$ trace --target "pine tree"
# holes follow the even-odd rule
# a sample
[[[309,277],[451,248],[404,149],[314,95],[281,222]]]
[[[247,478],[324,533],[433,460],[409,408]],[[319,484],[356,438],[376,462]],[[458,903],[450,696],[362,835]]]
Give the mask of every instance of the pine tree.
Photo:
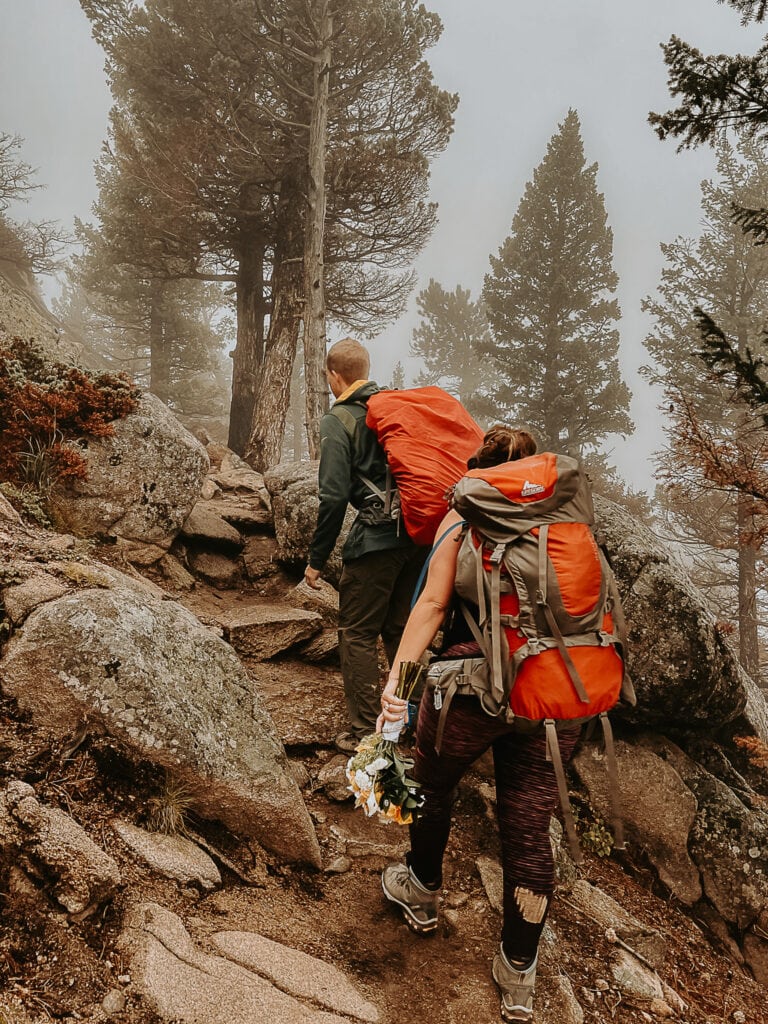
[[[704,307],[735,341],[737,353],[766,353],[762,325],[768,316],[768,249],[754,245],[733,220],[733,205],[748,203],[768,190],[768,162],[761,146],[752,140],[742,140],[737,153],[722,140],[718,152],[719,180],[702,183],[702,234],[695,240],[681,238],[662,246],[665,262],[657,297],[644,301],[643,308],[654,316],[654,329],[644,343],[657,364],[642,371],[649,380],[663,387],[669,424],[666,447],[658,458],[658,476],[666,491],[665,504],[686,543],[703,560],[699,578],[709,585],[714,577],[721,589],[724,570],[738,592],[738,625],[742,664],[754,676],[758,671],[757,565],[768,530],[768,506],[753,501],[737,483],[756,479],[768,455],[768,436],[762,422],[729,381],[705,371],[697,351],[700,346],[700,320],[693,311]],[[707,451],[728,462],[729,474],[719,473],[707,460]]]
[[[673,97],[679,97],[681,101],[677,107],[662,114],[650,113],[649,120],[662,140],[668,137],[680,139],[680,148],[694,147],[702,143],[713,142],[724,129],[733,127],[742,132],[754,132],[763,137],[768,116],[768,41],[763,44],[754,56],[703,55],[700,50],[673,35],[662,48],[669,75],[669,88]],[[767,0],[725,0],[729,5],[741,12],[743,24],[763,21],[768,15]]]
[[[419,293],[416,300],[422,322],[414,329],[410,349],[412,355],[422,360],[424,368],[416,378],[417,385],[440,385],[457,397],[470,412],[479,414],[485,406],[480,391],[483,378],[483,358],[480,354],[481,345],[488,347],[490,340],[486,316],[481,302],[472,300],[469,290],[457,285],[454,291],[449,292],[431,278],[428,286]]]
[[[586,165],[577,112],[571,110],[552,138],[544,158],[526,188],[513,221],[511,233],[491,262],[491,273],[486,276],[483,295],[492,337],[491,343],[483,346],[495,371],[488,392],[498,414],[534,429],[544,446],[581,456],[597,449],[608,433],[628,434],[633,426],[628,414],[630,392],[621,378],[618,362],[619,334],[615,324],[621,314],[615,295],[618,279],[612,265],[612,238],[603,198],[596,186],[597,164]]]
[[[235,276],[238,336],[233,361],[233,390],[230,444],[262,468],[279,460],[293,363],[304,310],[307,198],[315,189],[309,181],[308,149],[316,59],[314,13],[318,5],[298,0],[82,0],[98,40],[105,48],[114,96],[134,141],[123,169],[165,201],[177,224],[190,231],[190,254],[207,272]],[[334,0],[334,36],[328,86],[327,206],[324,257],[328,317],[351,327],[397,314],[412,282],[408,262],[425,243],[436,218],[427,197],[429,160],[448,144],[456,98],[436,88],[423,53],[440,37],[440,21],[414,0]]]
[[[393,370],[390,386],[392,389],[401,390],[405,388],[406,386],[405,370],[402,362],[398,361]]]

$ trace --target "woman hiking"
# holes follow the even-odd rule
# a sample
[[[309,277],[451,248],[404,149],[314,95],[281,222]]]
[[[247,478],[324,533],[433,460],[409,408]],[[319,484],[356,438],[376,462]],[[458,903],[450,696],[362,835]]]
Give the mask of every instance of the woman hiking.
[[[549,835],[550,819],[558,800],[557,781],[542,729],[528,733],[517,732],[504,714],[493,716],[484,711],[477,696],[456,694],[441,721],[440,699],[427,689],[421,701],[415,740],[413,777],[418,781],[425,802],[410,829],[411,848],[404,864],[389,865],[381,875],[385,898],[399,906],[408,926],[422,935],[437,929],[439,891],[442,885],[442,863],[451,825],[451,812],[458,783],[471,764],[491,746],[493,753],[504,884],[503,924],[500,947],[493,960],[492,975],[501,993],[501,1015],[505,1021],[531,1022],[538,948],[554,888],[554,864]],[[455,527],[433,550],[426,585],[409,618],[381,698],[382,710],[376,728],[403,718],[407,705],[395,696],[401,662],[420,660],[442,626],[446,633],[438,660],[477,657],[481,650],[461,615],[448,615],[454,604],[457,558],[464,536],[461,516],[452,509],[445,518],[437,537]],[[536,443],[528,432],[498,425],[486,432],[482,446],[468,463],[470,470],[497,466],[536,454]],[[581,733],[580,724],[560,730],[557,741],[563,763],[568,762]]]

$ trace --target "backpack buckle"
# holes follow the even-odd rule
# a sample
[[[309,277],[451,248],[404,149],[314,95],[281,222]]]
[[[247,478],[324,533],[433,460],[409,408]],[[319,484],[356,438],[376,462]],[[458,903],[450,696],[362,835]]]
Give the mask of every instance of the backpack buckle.
[[[489,559],[492,564],[497,565],[501,564],[506,547],[506,543],[497,543]]]
[[[531,655],[538,655],[543,649],[543,644],[538,636],[532,636],[527,638],[527,645]]]
[[[603,647],[607,647],[612,645],[613,641],[613,637],[602,629],[598,633],[599,646]]]

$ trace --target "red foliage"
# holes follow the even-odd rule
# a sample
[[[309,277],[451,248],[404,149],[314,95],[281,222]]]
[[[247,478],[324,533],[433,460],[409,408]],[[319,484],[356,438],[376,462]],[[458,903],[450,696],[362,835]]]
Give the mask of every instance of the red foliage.
[[[84,439],[112,435],[112,421],[126,416],[136,408],[138,393],[125,375],[93,374],[79,368],[58,363],[47,363],[32,346],[15,339],[8,348],[0,348],[0,479],[19,484],[31,481],[40,484],[38,477],[44,474],[48,485],[64,479],[86,478],[86,463],[77,443]]]

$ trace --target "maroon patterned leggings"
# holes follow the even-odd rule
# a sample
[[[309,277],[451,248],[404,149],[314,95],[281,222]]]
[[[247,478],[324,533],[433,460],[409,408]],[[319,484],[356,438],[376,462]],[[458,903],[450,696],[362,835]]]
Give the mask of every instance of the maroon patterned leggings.
[[[492,745],[494,759],[497,805],[504,883],[504,916],[502,941],[507,957],[528,962],[534,958],[546,918],[550,898],[554,890],[554,865],[549,836],[550,819],[558,800],[557,786],[552,764],[546,760],[544,731],[521,736],[502,720],[484,713],[476,696],[455,696],[448,712],[439,755],[435,752],[434,741],[440,712],[434,708],[431,690],[422,697],[416,735],[414,775],[426,800],[416,821],[410,827],[411,851],[407,860],[417,878],[426,886],[437,889],[442,883],[442,862],[451,826],[451,812],[459,781],[472,763]],[[558,734],[563,763],[568,762],[582,730],[578,727]]]

